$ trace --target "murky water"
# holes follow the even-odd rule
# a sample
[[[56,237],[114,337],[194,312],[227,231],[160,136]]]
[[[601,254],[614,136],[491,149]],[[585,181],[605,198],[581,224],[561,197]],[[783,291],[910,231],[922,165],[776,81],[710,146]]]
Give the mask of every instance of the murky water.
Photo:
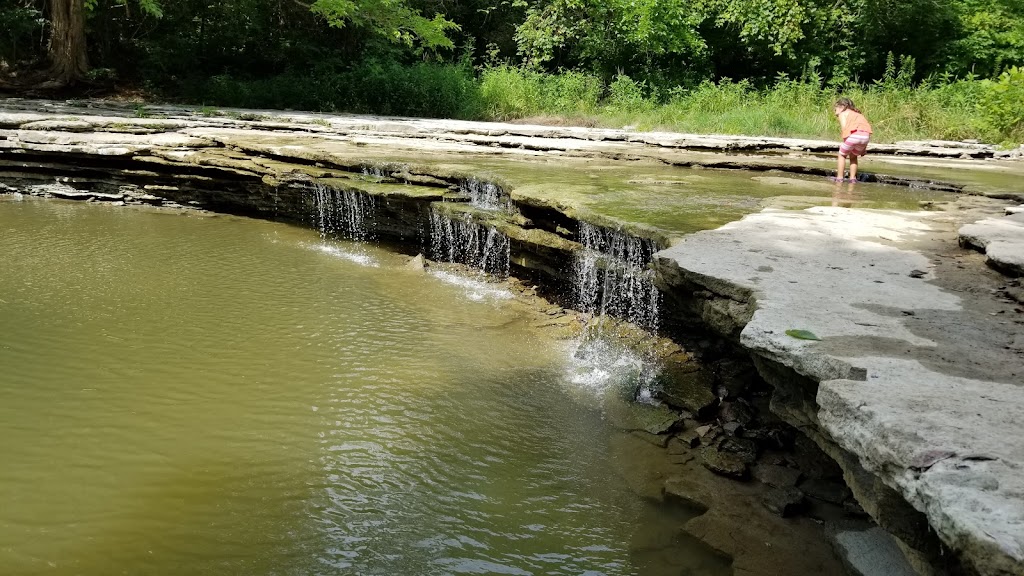
[[[611,429],[588,399],[611,388],[574,381],[566,347],[538,334],[502,291],[442,275],[423,275],[404,270],[402,257],[347,243],[322,244],[316,232],[268,222],[25,199],[0,204],[0,575],[209,574],[601,574],[722,573],[723,564],[685,547],[673,537],[685,517],[645,501],[625,486],[624,434]]]

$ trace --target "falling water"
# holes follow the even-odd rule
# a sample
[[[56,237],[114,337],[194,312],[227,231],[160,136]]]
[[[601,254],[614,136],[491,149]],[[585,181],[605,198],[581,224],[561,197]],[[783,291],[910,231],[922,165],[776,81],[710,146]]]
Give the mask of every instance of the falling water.
[[[314,185],[313,206],[313,214],[314,222],[322,238],[337,236],[359,241],[363,241],[373,238],[370,228],[373,224],[372,216],[376,206],[375,198],[367,194],[351,190],[337,190],[318,183]]]
[[[509,208],[508,200],[502,201],[502,191],[500,187],[493,183],[478,180],[473,177],[464,181],[460,186],[461,191],[469,196],[471,205],[477,208],[485,210],[500,210]]]
[[[576,304],[579,310],[597,316],[610,315],[622,318],[644,329],[654,330],[658,327],[659,293],[653,282],[653,271],[648,268],[648,262],[655,249],[653,243],[621,232],[581,222],[579,229],[580,242],[584,248],[577,256],[575,264],[575,280]]]
[[[624,319],[641,328],[654,332],[658,325],[659,293],[653,282],[653,271],[646,266],[655,250],[653,243],[621,232],[580,222],[579,237],[584,249],[578,253],[575,263],[575,292],[577,309],[590,315],[591,319],[576,344],[569,376],[574,385],[596,391],[625,386],[631,389],[637,402],[652,402],[652,389],[661,364],[644,351],[631,349],[604,335],[605,316],[609,315]]]
[[[385,175],[382,169],[378,167],[363,166],[361,171],[364,176],[371,176],[377,178],[384,178]]]
[[[431,257],[436,260],[452,262],[464,264],[498,276],[507,276],[509,272],[509,255],[510,245],[508,237],[494,228],[474,223],[467,214],[465,219],[454,219],[431,209],[430,216],[430,239]]]

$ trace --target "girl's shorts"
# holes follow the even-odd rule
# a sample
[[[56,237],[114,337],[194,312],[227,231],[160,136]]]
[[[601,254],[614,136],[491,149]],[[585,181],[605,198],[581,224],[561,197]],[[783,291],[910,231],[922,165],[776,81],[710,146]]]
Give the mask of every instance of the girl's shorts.
[[[846,157],[851,156],[862,156],[866,155],[867,148],[870,138],[870,134],[858,132],[854,132],[841,143],[839,150],[839,155]]]

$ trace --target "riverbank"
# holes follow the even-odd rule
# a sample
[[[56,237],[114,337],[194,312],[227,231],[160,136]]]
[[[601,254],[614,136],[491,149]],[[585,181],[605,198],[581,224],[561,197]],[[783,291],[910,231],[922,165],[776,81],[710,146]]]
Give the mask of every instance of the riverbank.
[[[1024,458],[1012,441],[999,445],[995,439],[1017,437],[1021,420],[1005,416],[1024,405],[1012,383],[1020,355],[1008,349],[991,357],[979,352],[1021,333],[1018,323],[990,332],[974,309],[954,298],[942,284],[932,285],[926,252],[906,230],[937,236],[955,252],[956,225],[1002,212],[1001,198],[1018,198],[1019,162],[958,160],[961,155],[996,156],[996,151],[970,145],[918,145],[878,150],[888,155],[871,161],[872,182],[841,189],[803,176],[829,172],[828,143],[680,136],[397,119],[244,112],[235,117],[208,118],[182,109],[168,109],[159,117],[132,118],[128,109],[98,103],[92,109],[58,104],[42,114],[38,103],[12,102],[0,119],[0,160],[8,177],[55,178],[79,190],[80,197],[122,202],[172,202],[277,219],[309,220],[312,182],[377,198],[375,237],[414,242],[424,206],[446,210],[461,207],[461,217],[509,237],[513,273],[542,279],[554,287],[567,280],[565,266],[582,247],[574,225],[586,222],[643,238],[658,249],[665,297],[681,297],[669,311],[678,323],[702,324],[751,353],[763,377],[777,386],[771,410],[807,433],[841,465],[862,506],[917,553],[918,567],[932,566],[944,551],[926,537],[930,525],[956,560],[981,574],[1015,573],[1021,562],[1019,530],[1022,502],[1009,474]],[[701,199],[701,190],[716,184],[697,169],[727,168],[747,196]],[[519,215],[474,209],[471,181],[494,183],[498,197],[511,202]],[[942,415],[964,413],[959,393],[937,394],[931,386],[968,386],[1000,401],[971,403],[981,416],[959,420]],[[948,350],[934,343],[955,325],[975,326],[992,341],[972,349],[968,337],[950,337]],[[808,329],[824,339],[820,345],[788,340],[784,330]],[[932,402],[927,423],[912,409],[888,412],[923,397]],[[941,317],[924,337],[905,325],[915,319]],[[590,179],[611,166],[619,166],[633,176]],[[937,444],[914,439],[925,423],[936,431]],[[951,194],[978,195],[977,204],[964,211]],[[801,278],[829,278],[828,290],[818,290],[824,281],[790,289]],[[952,211],[905,214],[922,203]],[[787,382],[807,387],[790,396],[800,404],[785,403]],[[829,207],[785,211],[763,210],[772,206],[805,207],[821,204]],[[835,298],[837,285],[851,288],[848,302]],[[898,296],[900,311],[877,311]],[[861,404],[872,407],[872,417],[854,418],[863,412]],[[891,398],[894,389],[907,390],[907,397]],[[915,519],[907,526],[891,520],[902,517]],[[997,375],[993,366],[1010,366]]]

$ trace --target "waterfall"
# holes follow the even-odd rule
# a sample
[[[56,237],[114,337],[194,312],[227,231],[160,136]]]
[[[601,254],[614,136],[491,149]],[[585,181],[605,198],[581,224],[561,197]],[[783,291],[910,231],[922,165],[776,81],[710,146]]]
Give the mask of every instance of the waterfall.
[[[595,316],[612,315],[624,319],[642,328],[653,331],[657,328],[659,308],[659,293],[653,282],[653,271],[648,268],[650,257],[656,250],[653,243],[621,232],[580,222],[579,227],[579,239],[584,248],[577,256],[575,263],[575,292],[577,309]]]
[[[651,403],[654,388],[661,365],[652,355],[652,350],[636,350],[604,334],[605,314],[622,318],[646,331],[657,330],[660,294],[653,282],[653,271],[647,266],[656,248],[653,243],[618,231],[579,222],[579,240],[583,247],[575,259],[575,308],[592,316],[573,351],[568,374],[569,381],[577,387],[599,392],[628,389],[636,402]]]
[[[470,204],[476,208],[486,210],[499,210],[508,209],[509,205],[507,201],[502,202],[502,191],[500,187],[493,183],[481,181],[474,178],[464,180],[459,189],[470,198]]]
[[[508,237],[494,228],[474,223],[467,214],[464,219],[453,219],[434,210],[430,210],[430,242],[431,256],[434,260],[461,263],[498,276],[507,276],[509,272],[509,257],[510,245]]]
[[[379,179],[386,177],[382,169],[378,167],[363,166],[361,171],[362,175],[367,176],[371,176]]]
[[[334,235],[357,241],[363,241],[373,238],[369,225],[373,225],[373,216],[376,206],[376,201],[374,197],[359,191],[333,189],[316,182],[314,186],[313,203],[313,220],[322,238]]]

